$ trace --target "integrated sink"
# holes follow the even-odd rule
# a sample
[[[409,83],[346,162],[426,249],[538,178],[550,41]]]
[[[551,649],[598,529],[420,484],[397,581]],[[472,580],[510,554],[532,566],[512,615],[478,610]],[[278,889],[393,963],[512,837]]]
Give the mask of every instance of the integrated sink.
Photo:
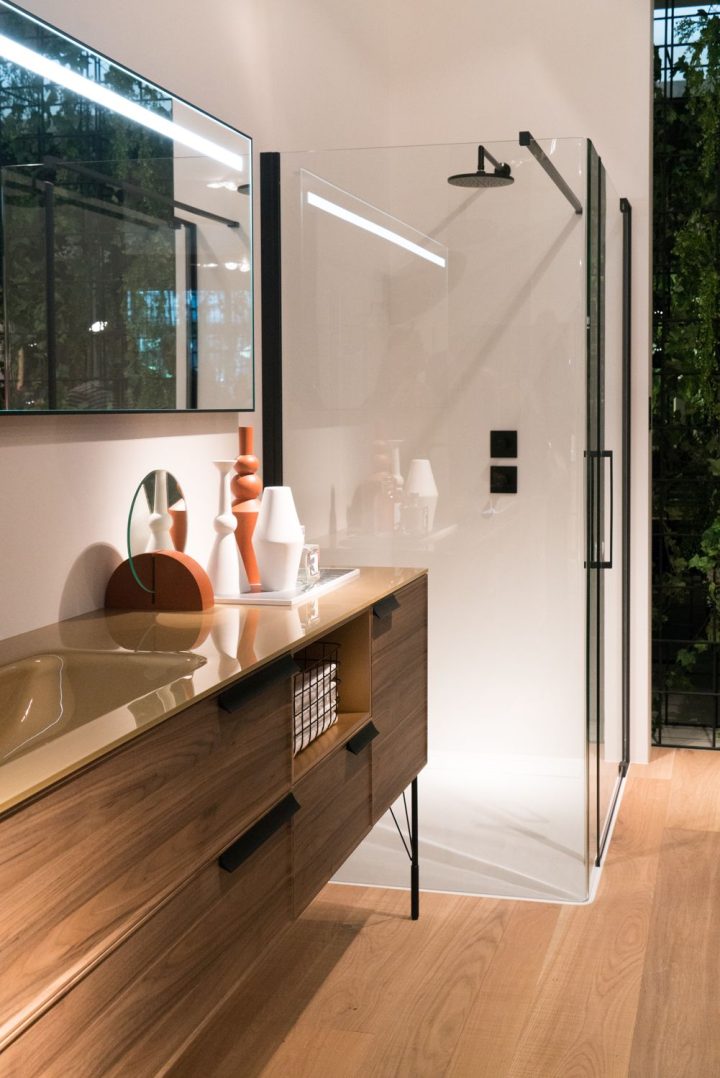
[[[170,707],[183,701],[177,690],[207,660],[201,656],[183,653],[76,651],[59,651],[37,654],[0,668],[0,763],[17,757],[54,738],[118,708],[127,707],[155,696],[162,707]]]

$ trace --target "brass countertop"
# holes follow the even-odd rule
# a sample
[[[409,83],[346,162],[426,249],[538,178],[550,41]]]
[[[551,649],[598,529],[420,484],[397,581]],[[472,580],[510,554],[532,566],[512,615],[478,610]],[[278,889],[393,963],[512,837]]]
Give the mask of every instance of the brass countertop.
[[[362,568],[359,576],[316,600],[292,607],[218,605],[204,613],[163,613],[96,611],[0,641],[0,668],[39,655],[99,652],[104,656],[132,653],[136,656],[166,656],[196,656],[202,663],[173,682],[117,707],[118,685],[108,674],[109,663],[103,662],[92,685],[93,669],[91,657],[83,660],[83,697],[93,699],[92,714],[86,718],[76,715],[69,724],[52,716],[52,730],[37,739],[37,744],[3,757],[0,738],[0,814],[8,810],[177,713],[260,666],[323,635],[377,601],[425,574],[425,570],[397,568]],[[0,697],[0,735],[9,704]]]

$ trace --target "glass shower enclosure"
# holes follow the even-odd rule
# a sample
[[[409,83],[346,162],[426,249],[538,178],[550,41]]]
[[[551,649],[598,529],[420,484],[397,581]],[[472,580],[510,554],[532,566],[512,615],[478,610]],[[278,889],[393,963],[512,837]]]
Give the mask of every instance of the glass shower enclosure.
[[[526,132],[517,140],[484,144],[486,172],[478,174],[478,144],[339,150],[261,155],[264,483],[291,485],[308,540],[319,543],[324,565],[426,566],[429,570],[429,764],[420,777],[421,887],[433,890],[570,901],[589,898],[627,766],[629,407],[629,204],[617,195],[593,146],[586,138],[536,140]],[[391,817],[382,820],[337,877],[352,882],[405,886],[408,877]],[[449,177],[474,176],[458,187]]]

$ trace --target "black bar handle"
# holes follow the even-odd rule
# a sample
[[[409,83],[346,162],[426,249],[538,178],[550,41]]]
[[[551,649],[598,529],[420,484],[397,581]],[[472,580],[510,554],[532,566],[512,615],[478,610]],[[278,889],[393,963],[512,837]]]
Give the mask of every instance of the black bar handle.
[[[286,680],[299,671],[300,667],[290,655],[286,655],[278,660],[265,666],[255,673],[237,682],[219,694],[218,703],[221,709],[229,713],[237,712],[251,699],[276,682]]]
[[[586,455],[588,462],[588,495],[591,511],[591,523],[589,539],[589,568],[594,569],[613,569],[614,531],[614,453],[610,450],[590,450]],[[610,466],[610,529],[609,558],[604,560],[601,556],[602,538],[599,534],[599,525],[601,518],[601,509],[596,497],[603,489],[603,485],[600,480],[600,469],[605,458],[609,460]],[[597,507],[597,520],[595,511]]]
[[[605,562],[604,567],[610,569],[613,567],[614,524],[614,456],[613,451],[607,451],[610,464],[610,543],[609,560]]]
[[[373,615],[379,619],[385,619],[391,616],[394,611],[400,608],[400,603],[395,595],[390,595],[381,599],[373,605]]]
[[[347,742],[346,749],[354,755],[358,755],[368,744],[378,736],[379,732],[371,720],[356,734]]]
[[[227,872],[234,872],[255,852],[268,840],[301,808],[293,794],[289,794],[234,843],[221,854],[218,860],[220,867]]]

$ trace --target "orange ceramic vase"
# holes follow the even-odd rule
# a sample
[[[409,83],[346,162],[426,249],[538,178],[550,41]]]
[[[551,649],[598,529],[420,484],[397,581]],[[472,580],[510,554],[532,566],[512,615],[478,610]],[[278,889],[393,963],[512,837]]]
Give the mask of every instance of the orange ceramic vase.
[[[262,483],[258,475],[259,461],[253,452],[254,444],[254,429],[250,427],[239,427],[239,455],[235,463],[235,475],[230,483],[233,500],[232,510],[237,519],[236,538],[250,588],[254,591],[260,591],[260,576],[253,546],[252,539],[257,519],[259,508],[258,498],[262,490]]]

